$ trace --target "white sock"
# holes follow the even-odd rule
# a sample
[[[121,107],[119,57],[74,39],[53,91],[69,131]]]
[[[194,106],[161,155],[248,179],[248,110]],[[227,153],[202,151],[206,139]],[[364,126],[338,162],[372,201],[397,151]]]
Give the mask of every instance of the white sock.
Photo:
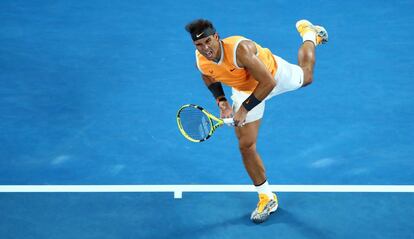
[[[258,194],[265,194],[270,198],[268,199],[273,199],[273,194],[271,190],[267,180],[263,183],[263,184],[259,186],[255,186],[256,190],[257,190]]]
[[[306,32],[305,32],[302,38],[303,38],[303,42],[307,41],[311,41],[316,45],[314,46],[318,45],[316,43],[316,33],[314,31],[310,31],[310,30]]]

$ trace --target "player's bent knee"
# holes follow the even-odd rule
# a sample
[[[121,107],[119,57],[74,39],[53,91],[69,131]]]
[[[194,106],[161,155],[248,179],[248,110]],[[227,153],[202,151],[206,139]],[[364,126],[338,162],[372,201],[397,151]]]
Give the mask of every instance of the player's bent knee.
[[[303,86],[302,84],[303,87],[309,85],[313,82],[313,77],[311,76],[306,78],[304,80]]]
[[[313,76],[312,72],[308,71],[305,71],[304,69],[304,78],[302,87],[304,87],[312,83],[313,81]]]
[[[256,142],[252,141],[247,141],[241,140],[239,143],[239,149],[242,154],[245,154],[252,153],[256,152]]]

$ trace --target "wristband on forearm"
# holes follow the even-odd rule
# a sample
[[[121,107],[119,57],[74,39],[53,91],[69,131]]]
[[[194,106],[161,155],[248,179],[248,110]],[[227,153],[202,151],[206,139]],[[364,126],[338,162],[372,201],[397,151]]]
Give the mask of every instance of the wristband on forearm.
[[[224,96],[222,96],[216,99],[217,106],[218,104],[219,106],[219,103],[223,101],[227,101],[226,97]]]
[[[224,97],[225,94],[222,86],[220,82],[215,82],[213,83],[209,85],[208,84],[208,88],[211,92],[215,98],[216,99],[220,97]]]
[[[242,104],[247,111],[249,111],[262,102],[256,98],[253,93],[242,103]]]

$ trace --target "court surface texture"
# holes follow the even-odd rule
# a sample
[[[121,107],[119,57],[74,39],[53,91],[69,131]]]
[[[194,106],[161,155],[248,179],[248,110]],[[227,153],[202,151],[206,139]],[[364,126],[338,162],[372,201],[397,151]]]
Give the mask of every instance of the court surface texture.
[[[2,0],[0,7],[0,239],[67,238],[278,238],[335,239],[414,238],[414,180],[413,167],[414,143],[414,60],[413,1],[269,1],[110,1],[20,1]],[[329,32],[329,44],[317,47],[314,83],[306,88],[274,97],[267,102],[257,146],[266,167],[269,183],[278,189],[280,208],[264,224],[256,225],[248,219],[258,200],[242,162],[233,128],[220,127],[209,141],[197,144],[187,141],[177,130],[175,113],[181,105],[189,103],[201,105],[214,114],[219,114],[214,99],[204,85],[195,66],[194,47],[184,25],[197,18],[207,18],[213,22],[221,38],[234,35],[241,35],[253,40],[291,63],[297,63],[297,52],[302,42],[295,28],[296,21],[303,18],[324,26]],[[231,89],[225,88],[226,94],[230,97]],[[327,191],[322,190],[324,186],[333,186]],[[192,188],[187,191],[180,186]]]

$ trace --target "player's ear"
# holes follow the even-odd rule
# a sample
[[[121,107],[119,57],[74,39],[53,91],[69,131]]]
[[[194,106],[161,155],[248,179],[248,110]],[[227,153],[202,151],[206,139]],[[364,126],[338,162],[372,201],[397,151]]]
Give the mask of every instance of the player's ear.
[[[216,40],[219,40],[219,36],[218,33],[214,33],[214,35],[213,35]]]

